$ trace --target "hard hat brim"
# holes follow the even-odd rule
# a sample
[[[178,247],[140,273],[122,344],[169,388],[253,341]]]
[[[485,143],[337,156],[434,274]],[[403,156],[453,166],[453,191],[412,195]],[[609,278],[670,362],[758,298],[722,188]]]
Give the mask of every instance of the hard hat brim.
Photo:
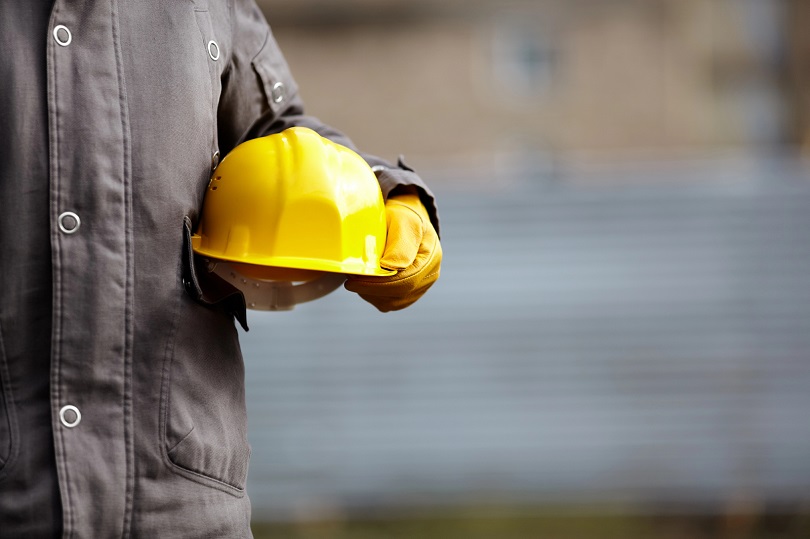
[[[385,277],[398,273],[394,270],[390,270],[376,266],[370,266],[359,260],[351,260],[335,261],[295,257],[258,257],[254,255],[243,257],[232,257],[216,251],[210,251],[202,247],[193,247],[194,253],[216,260],[239,263],[247,263],[252,265],[261,266],[287,268],[327,272],[351,275],[374,276]]]

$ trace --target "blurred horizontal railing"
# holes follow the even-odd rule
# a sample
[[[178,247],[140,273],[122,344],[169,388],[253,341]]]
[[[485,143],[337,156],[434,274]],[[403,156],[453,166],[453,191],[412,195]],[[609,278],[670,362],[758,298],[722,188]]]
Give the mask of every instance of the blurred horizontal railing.
[[[497,188],[460,189],[459,182],[438,182],[445,258],[440,282],[418,303],[404,312],[383,315],[344,290],[288,313],[250,313],[251,331],[244,336],[252,455],[249,490],[257,517],[283,519],[321,506],[361,510],[490,503],[618,504],[639,510],[647,506],[710,508],[741,498],[786,505],[807,502],[810,492],[810,293],[810,187],[804,165],[786,158],[739,161],[734,160],[553,167],[553,175],[511,168],[516,177],[492,179]]]

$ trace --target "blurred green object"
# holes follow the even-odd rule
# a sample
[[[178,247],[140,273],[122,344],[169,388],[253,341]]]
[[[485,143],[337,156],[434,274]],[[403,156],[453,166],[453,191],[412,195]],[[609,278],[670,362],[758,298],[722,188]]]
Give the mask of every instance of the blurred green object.
[[[253,523],[254,539],[715,539],[805,539],[810,537],[810,512],[806,511],[792,513],[770,512],[759,512],[724,514],[704,514],[636,515],[588,513],[573,511],[523,513],[519,512],[458,511],[426,516],[368,519],[338,519],[292,523]]]

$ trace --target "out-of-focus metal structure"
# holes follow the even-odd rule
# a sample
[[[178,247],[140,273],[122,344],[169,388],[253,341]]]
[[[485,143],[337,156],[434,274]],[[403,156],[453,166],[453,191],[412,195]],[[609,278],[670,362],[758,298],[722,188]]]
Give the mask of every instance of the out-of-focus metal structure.
[[[757,511],[766,507],[789,512],[810,502],[810,282],[810,172],[794,150],[809,144],[808,6],[804,0],[260,0],[312,113],[347,132],[365,150],[391,158],[402,152],[439,194],[445,260],[442,279],[426,297],[405,312],[382,315],[344,291],[291,312],[251,316],[252,331],[244,336],[253,455],[248,486],[257,519],[316,518],[345,510],[372,511],[487,504],[610,506],[629,511]]]
[[[810,501],[810,391],[810,187],[807,164],[787,159],[728,156],[704,160],[621,164],[511,164],[492,185],[459,192],[440,192],[445,265],[437,287],[410,310],[383,316],[345,290],[289,313],[253,314],[243,344],[246,359],[252,456],[249,489],[257,518],[294,518],[333,509],[376,510],[466,504],[618,504],[627,510],[716,509],[739,503],[790,508]]]

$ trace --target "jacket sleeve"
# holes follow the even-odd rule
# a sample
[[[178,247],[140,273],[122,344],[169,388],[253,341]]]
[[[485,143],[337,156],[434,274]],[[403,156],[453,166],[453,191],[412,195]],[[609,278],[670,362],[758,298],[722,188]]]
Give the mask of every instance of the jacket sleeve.
[[[229,63],[222,76],[222,88],[217,117],[220,148],[223,155],[242,141],[278,132],[293,126],[307,127],[336,142],[357,151],[375,171],[385,199],[398,188],[412,186],[416,188],[429,214],[434,228],[439,231],[438,213],[434,195],[417,173],[405,165],[401,157],[396,164],[360,151],[346,135],[304,112],[304,106],[295,81],[267,22],[254,0],[234,0],[230,19],[231,51]]]

